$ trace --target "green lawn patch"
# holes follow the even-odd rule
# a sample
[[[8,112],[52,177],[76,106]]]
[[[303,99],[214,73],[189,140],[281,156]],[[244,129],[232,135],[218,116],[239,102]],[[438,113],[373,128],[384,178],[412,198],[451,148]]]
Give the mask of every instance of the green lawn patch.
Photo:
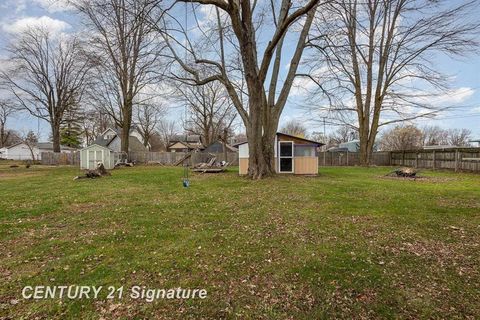
[[[31,168],[1,166],[0,174],[0,318],[51,319],[116,319],[147,318],[171,319],[200,318],[278,319],[371,318],[480,318],[480,247],[480,175],[424,171],[419,181],[383,177],[392,168],[320,168],[319,177],[283,176],[257,181],[239,177],[235,167],[222,174],[193,174],[190,188],[182,188],[183,168],[145,167],[124,168],[112,171],[112,176],[93,180],[71,180],[81,172],[76,168],[35,166]],[[126,290],[136,285],[152,288],[205,288],[209,294],[205,300],[165,300],[107,299],[105,290],[98,299],[67,300],[30,300],[21,298],[24,285],[66,285],[123,286]]]

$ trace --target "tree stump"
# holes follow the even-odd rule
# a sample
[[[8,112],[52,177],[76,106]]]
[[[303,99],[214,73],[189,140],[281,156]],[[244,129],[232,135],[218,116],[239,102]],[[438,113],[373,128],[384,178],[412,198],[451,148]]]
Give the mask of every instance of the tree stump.
[[[108,176],[112,175],[107,171],[104,166],[103,163],[98,163],[97,168],[98,169],[92,170],[86,170],[84,176],[77,176],[73,179],[75,180],[80,179],[84,179],[88,178],[93,179],[98,178],[104,176]]]
[[[396,169],[393,171],[396,175],[398,177],[411,178],[415,178],[417,173],[417,170],[413,168],[407,167],[402,167],[397,169]]]

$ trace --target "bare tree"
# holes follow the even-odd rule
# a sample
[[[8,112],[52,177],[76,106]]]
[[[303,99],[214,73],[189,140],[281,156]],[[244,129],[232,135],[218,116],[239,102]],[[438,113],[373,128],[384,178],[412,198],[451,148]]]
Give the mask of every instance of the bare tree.
[[[140,105],[136,108],[137,110],[135,121],[137,125],[137,128],[143,139],[144,145],[146,147],[150,146],[150,141],[152,137],[155,133],[165,114],[165,109],[163,105],[155,103],[152,101],[146,102]]]
[[[454,146],[470,146],[471,135],[471,131],[467,129],[449,129],[451,130],[447,130],[448,138],[448,144]]]
[[[78,108],[83,94],[88,72],[90,65],[87,61],[83,59],[81,42],[74,35],[64,36],[54,36],[44,28],[30,28],[21,33],[12,43],[8,50],[10,62],[8,69],[0,73],[3,86],[12,93],[13,101],[21,108],[27,111],[32,115],[46,121],[50,124],[53,141],[53,152],[60,152],[60,127],[64,120],[65,111]]]
[[[38,142],[38,138],[33,131],[30,130],[29,132],[23,133],[19,136],[20,140],[20,142],[23,142],[28,148],[30,152],[32,159],[32,161],[36,161],[34,149]]]
[[[96,138],[108,128],[114,126],[114,125],[111,119],[106,113],[101,113],[103,111],[93,108],[88,110],[84,110],[84,115],[82,118],[81,126],[82,128],[82,134],[87,145],[91,144]]]
[[[418,149],[422,147],[423,139],[423,134],[420,129],[413,125],[408,125],[404,126],[398,125],[383,133],[380,140],[380,148],[383,150],[393,151],[396,150],[413,150]]]
[[[178,133],[178,129],[177,124],[175,121],[168,120],[166,119],[162,119],[159,123],[157,129],[158,134],[162,145],[163,145],[163,149],[167,150],[166,149],[169,145],[172,138],[172,137]]]
[[[448,88],[448,78],[439,72],[433,61],[434,55],[460,56],[472,51],[477,46],[476,37],[479,29],[478,19],[472,15],[478,3],[476,0],[465,2],[459,5],[447,0],[373,0],[367,1],[345,0],[336,0],[327,4],[324,10],[320,11],[312,31],[309,46],[315,49],[310,66],[312,70],[304,75],[319,85],[318,93],[329,99],[327,105],[320,108],[321,113],[327,112],[340,123],[346,123],[358,129],[360,137],[360,164],[369,165],[376,137],[380,127],[394,123],[429,116],[433,116],[446,107],[434,103],[435,99],[431,99],[433,93],[444,93]]]
[[[443,145],[447,145],[448,143],[448,132],[444,129],[438,126],[426,126],[421,129],[423,134],[423,146]]]
[[[13,131],[7,130],[6,124],[9,117],[10,118],[16,110],[11,101],[5,100],[0,100],[0,148],[5,147],[10,139],[10,137]]]
[[[307,136],[307,128],[301,123],[297,120],[291,120],[284,124],[280,130],[283,133],[304,138]]]
[[[194,134],[201,135],[203,144],[208,145],[223,136],[224,129],[229,130],[233,123],[237,115],[236,111],[232,104],[230,99],[221,83],[214,81],[201,86],[193,86],[187,85],[178,87],[182,100],[186,102],[188,112],[184,126],[185,131]]]
[[[278,127],[278,123],[291,89],[305,47],[305,43],[312,23],[319,0],[310,0],[299,4],[290,0],[264,2],[247,0],[239,1],[209,0],[185,0],[177,2],[183,2],[213,6],[216,20],[204,27],[195,19],[200,35],[201,45],[194,45],[183,27],[173,17],[159,27],[171,51],[171,55],[187,74],[175,74],[179,80],[196,85],[202,85],[214,81],[222,83],[245,126],[248,139],[249,153],[249,166],[248,173],[250,177],[257,179],[274,174],[274,138]],[[190,16],[196,17],[198,6],[192,5],[193,12]],[[187,59],[182,59],[183,51],[187,51]],[[288,46],[288,58],[284,57]]]
[[[357,131],[346,125],[342,125],[344,126],[339,126],[335,131],[327,135],[327,147],[330,147],[337,146],[342,143],[348,142],[359,138],[358,131]]]
[[[121,138],[121,151],[128,153],[129,134],[133,119],[135,105],[141,105],[145,102],[142,97],[147,93],[151,95],[155,94],[148,86],[159,82],[160,64],[160,54],[162,47],[161,38],[154,36],[151,25],[146,17],[160,10],[159,1],[151,0],[79,0],[72,3],[86,19],[86,23],[92,32],[91,43],[92,54],[96,63],[95,75],[97,80],[91,88],[89,96],[94,104],[113,119],[116,125],[122,129]]]

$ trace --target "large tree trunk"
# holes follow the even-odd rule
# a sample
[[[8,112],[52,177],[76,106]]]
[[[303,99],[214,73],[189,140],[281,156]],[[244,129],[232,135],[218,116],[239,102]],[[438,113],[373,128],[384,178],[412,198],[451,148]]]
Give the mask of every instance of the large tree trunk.
[[[368,166],[370,165],[369,161],[368,148],[368,137],[364,137],[364,135],[362,134],[360,134],[360,150],[359,155],[360,165],[363,166]]]
[[[60,145],[60,125],[56,123],[52,123],[51,130],[52,128],[52,138],[53,148],[53,152],[57,152],[57,153],[61,152]]]
[[[369,166],[372,164],[371,161],[375,142],[376,134],[366,132],[365,131],[367,130],[364,130],[360,131],[360,165],[363,166]]]
[[[255,180],[274,175],[276,173],[275,169],[274,152],[274,145],[277,125],[275,122],[271,122],[261,125],[266,119],[264,119],[258,115],[252,118],[252,125],[247,128],[247,134],[249,149],[249,164],[248,175]]]
[[[125,121],[124,124],[124,125],[121,131],[121,151],[126,153],[127,154],[128,154],[129,148],[129,136],[130,126],[125,125]]]
[[[247,129],[247,134],[249,141],[252,141],[253,143],[248,142],[249,148],[249,161],[248,174],[251,178],[256,179],[260,179],[266,177],[271,176],[275,174],[274,160],[274,137],[270,137],[259,135],[256,136],[256,138],[250,138],[249,134]]]
[[[123,120],[121,134],[121,151],[127,154],[128,156],[129,150],[129,134],[131,126],[132,120],[132,107],[131,99],[127,99],[123,108]]]
[[[6,141],[6,139],[5,126],[2,124],[0,124],[0,148],[4,147],[6,145],[4,145]]]

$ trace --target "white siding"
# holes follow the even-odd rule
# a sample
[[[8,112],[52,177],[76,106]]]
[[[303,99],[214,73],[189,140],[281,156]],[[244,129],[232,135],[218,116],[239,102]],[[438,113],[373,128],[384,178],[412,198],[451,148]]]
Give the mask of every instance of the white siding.
[[[249,152],[248,143],[245,143],[238,146],[239,154],[239,158],[249,158]],[[276,158],[277,152],[277,140],[278,142],[277,135],[275,137],[274,150],[274,154]]]
[[[113,150],[115,152],[120,152],[121,150],[121,140],[117,135],[109,145],[108,144],[109,149]]]
[[[239,152],[239,158],[249,158],[249,152],[248,143],[245,143],[238,146]]]
[[[30,149],[26,144],[22,143],[7,149],[7,151],[5,157],[6,159],[17,160],[32,160],[32,155]],[[36,147],[32,147],[35,158],[35,160],[40,160],[40,153],[38,148]]]
[[[130,133],[130,136],[133,136],[136,137],[143,145],[144,141],[142,135],[136,130],[132,130]]]

